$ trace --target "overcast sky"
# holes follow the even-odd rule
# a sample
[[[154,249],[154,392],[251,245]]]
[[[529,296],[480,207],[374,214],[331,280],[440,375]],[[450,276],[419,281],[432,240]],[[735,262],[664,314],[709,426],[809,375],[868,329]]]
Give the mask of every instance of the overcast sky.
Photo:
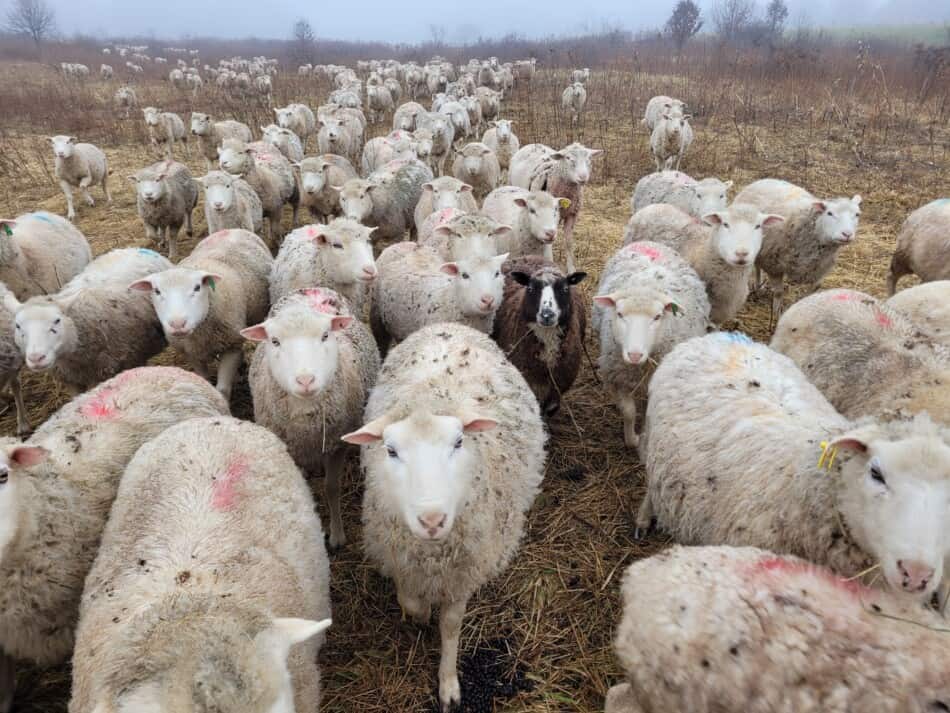
[[[287,38],[294,19],[305,16],[312,24],[318,36],[325,38],[417,42],[428,38],[434,7],[442,12],[435,22],[445,27],[449,41],[457,41],[471,35],[498,36],[514,31],[530,37],[571,34],[579,31],[600,29],[604,24],[636,30],[660,26],[668,14],[675,0],[452,0],[431,1],[359,0],[352,2],[332,0],[46,0],[56,9],[60,31],[68,35],[78,32],[100,36],[147,35],[176,38],[187,34],[228,38],[246,37]],[[935,21],[950,21],[950,0],[787,0],[792,22],[805,15],[813,24],[863,24]],[[701,0],[700,5],[707,8],[711,0]],[[1,7],[10,0],[0,0]]]

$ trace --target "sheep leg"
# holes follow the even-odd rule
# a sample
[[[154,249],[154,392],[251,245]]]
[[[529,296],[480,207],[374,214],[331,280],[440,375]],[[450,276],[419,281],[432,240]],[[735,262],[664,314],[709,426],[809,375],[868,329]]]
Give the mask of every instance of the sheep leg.
[[[770,322],[770,327],[780,318],[782,311],[784,291],[784,275],[768,275],[771,288],[772,300],[771,308],[772,312]]]
[[[634,539],[640,539],[648,534],[653,529],[655,514],[653,504],[648,491],[644,495],[635,522],[635,526]]]
[[[629,683],[625,682],[611,687],[607,693],[605,704],[604,713],[643,713],[643,710],[636,701],[633,689]]]
[[[8,713],[12,710],[15,691],[15,663],[14,659],[0,650],[0,713]]]
[[[420,598],[412,597],[405,593],[402,588],[397,584],[397,599],[402,610],[404,619],[407,615],[411,619],[421,624],[427,624],[431,618],[431,603],[424,601]]]
[[[169,260],[173,261],[177,260],[177,236],[180,228],[170,226],[165,227],[165,242],[168,246]]]
[[[886,282],[887,292],[888,296],[892,296],[895,294],[898,281],[904,276],[912,272],[896,251],[891,260],[889,272]]]
[[[76,215],[74,207],[72,187],[69,183],[64,180],[60,180],[60,185],[66,198],[67,204],[67,220],[74,220]]]
[[[112,198],[111,193],[108,187],[108,169],[106,169],[103,176],[101,184],[103,190],[105,195],[107,204],[112,204]]]
[[[189,237],[193,237],[193,209],[186,212],[185,221],[186,235]]]
[[[573,232],[577,217],[577,213],[571,213],[565,218],[563,231],[564,237],[564,247],[566,255],[567,272],[571,273],[575,271],[575,260],[573,236]]]
[[[553,243],[549,243],[544,245],[543,250],[543,256],[545,259],[553,262],[554,258],[553,253]]]
[[[17,435],[22,437],[27,435],[32,431],[32,427],[28,417],[28,413],[23,400],[19,373],[17,372],[11,378],[8,384],[12,393],[17,411]]]
[[[234,381],[243,359],[243,353],[240,348],[223,354],[220,359],[216,388],[229,402],[231,395]]]
[[[624,439],[626,447],[637,448],[639,444],[639,437],[636,432],[637,405],[635,397],[632,395],[620,396],[618,405],[622,415],[624,423]]]
[[[461,704],[461,692],[457,672],[457,664],[458,648],[462,622],[466,608],[467,602],[465,600],[443,604],[440,614],[441,654],[439,670],[439,694],[443,712],[449,711],[453,704]]]
[[[86,203],[91,206],[95,206],[95,202],[89,191],[89,189],[92,183],[92,177],[88,175],[82,178],[79,183],[79,188],[83,193]]]
[[[325,478],[325,494],[330,512],[330,527],[329,544],[331,549],[337,549],[346,543],[345,531],[342,522],[340,496],[340,481],[344,465],[345,453],[342,448],[337,448],[329,453],[324,453],[322,459]]]

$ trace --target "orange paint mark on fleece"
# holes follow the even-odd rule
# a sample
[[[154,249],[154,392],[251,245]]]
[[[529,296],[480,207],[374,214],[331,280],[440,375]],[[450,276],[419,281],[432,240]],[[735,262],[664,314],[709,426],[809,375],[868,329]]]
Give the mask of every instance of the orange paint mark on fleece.
[[[223,473],[213,479],[211,504],[213,509],[221,511],[227,511],[232,509],[239,499],[238,486],[240,482],[249,471],[249,464],[243,456],[238,456],[231,460]]]

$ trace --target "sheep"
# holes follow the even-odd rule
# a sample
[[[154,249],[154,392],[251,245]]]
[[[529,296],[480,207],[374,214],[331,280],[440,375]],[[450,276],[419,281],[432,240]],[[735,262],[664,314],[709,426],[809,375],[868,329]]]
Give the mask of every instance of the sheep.
[[[262,75],[255,77],[254,86],[258,94],[265,104],[270,104],[272,97],[273,83],[270,75]]]
[[[576,125],[580,120],[585,108],[587,99],[587,93],[582,82],[576,81],[565,89],[562,94],[561,101],[562,109],[570,114],[572,126]]]
[[[472,142],[463,147],[456,155],[452,167],[452,171],[455,178],[472,186],[475,199],[481,200],[497,187],[500,181],[501,171],[497,157],[489,147],[480,142]]]
[[[498,247],[499,243],[506,241],[512,229],[508,226],[501,224],[492,218],[481,215],[464,213],[460,212],[433,228],[424,238],[420,236],[418,243],[436,251],[443,260],[452,262],[474,258],[490,258],[502,252]]]
[[[448,117],[454,129],[454,137],[456,142],[460,142],[472,135],[472,129],[470,124],[468,112],[464,106],[457,101],[446,101],[437,109],[432,109]]]
[[[790,359],[739,334],[717,333],[683,342],[661,362],[652,379],[640,451],[647,475],[647,492],[636,519],[638,528],[646,529],[655,516],[658,525],[680,543],[752,546],[802,557],[845,576],[857,576],[877,562],[888,585],[926,602],[942,581],[944,560],[950,552],[944,505],[950,495],[950,430],[934,424],[925,413],[906,420],[850,422],[838,413]]]
[[[221,356],[217,372],[217,388],[229,401],[235,377],[242,361],[240,330],[263,320],[268,310],[268,282],[273,260],[268,248],[258,236],[245,230],[226,230],[210,235],[195,246],[191,254],[176,266],[144,276],[130,285],[131,289],[148,293],[169,344],[181,350],[199,376],[208,378],[211,364],[216,357]]]
[[[77,143],[76,137],[57,135],[48,138],[52,145],[55,161],[54,173],[67,200],[67,219],[73,221],[76,215],[73,200],[73,188],[80,188],[88,205],[92,206],[96,203],[88,191],[91,185],[101,185],[108,204],[111,204],[112,200],[108,185],[109,168],[106,156],[98,147],[88,143]]]
[[[950,396],[946,384],[950,383],[950,354],[921,333],[921,329],[885,304],[866,294],[850,290],[829,290],[814,294],[792,305],[779,321],[772,339],[772,348],[791,358],[837,410],[849,418],[898,414],[905,417],[920,412],[927,412],[936,421],[950,424]]]
[[[192,213],[197,203],[198,188],[187,167],[181,163],[165,160],[152,165],[128,177],[136,186],[137,200],[137,211],[145,226],[146,238],[157,244],[163,250],[168,249],[169,260],[176,260],[178,255],[177,236],[184,222],[187,237],[193,236]]]
[[[107,64],[100,64],[100,74],[101,78],[105,80],[109,80],[113,78],[114,72],[113,67]]]
[[[676,171],[661,171],[645,175],[639,180],[631,197],[631,209],[633,213],[651,204],[662,203],[672,205],[696,218],[701,218],[707,214],[720,211],[728,206],[728,192],[734,183],[730,180],[724,182],[717,178],[708,178],[697,181],[686,174]]]
[[[354,314],[345,298],[326,287],[312,287],[288,295],[275,304],[266,320],[242,331],[245,338],[258,343],[249,368],[248,376],[254,407],[255,422],[273,431],[286,445],[297,465],[307,474],[323,470],[330,517],[329,545],[335,549],[346,543],[340,508],[340,479],[344,464],[345,452],[341,437],[361,426],[362,410],[380,367],[380,357],[371,332]]]
[[[473,96],[462,96],[458,101],[468,114],[469,122],[472,134],[477,137],[482,134],[482,129],[483,119],[481,109],[481,105],[477,98]]]
[[[326,117],[319,120],[320,127],[317,135],[318,149],[322,154],[334,154],[343,156],[355,163],[359,155],[361,142],[348,125],[344,117]]]
[[[571,78],[571,82],[574,83],[586,84],[590,77],[590,72],[589,68],[585,68],[581,69],[577,69],[572,71]]]
[[[277,124],[282,128],[290,129],[299,137],[305,150],[310,136],[316,132],[317,128],[316,120],[311,109],[304,104],[292,103],[284,107],[274,109],[277,119]]]
[[[900,291],[885,302],[887,306],[903,315],[917,326],[928,338],[950,348],[950,280],[938,280],[930,283],[925,283]]]
[[[788,182],[775,179],[761,179],[744,188],[733,201],[757,205],[761,211],[780,215],[785,218],[784,222],[774,224],[764,231],[762,248],[756,261],[756,286],[759,286],[759,274],[762,270],[768,275],[771,287],[773,320],[781,316],[785,279],[794,284],[809,284],[813,292],[832,268],[839,251],[854,240],[859,222],[861,195],[855,195],[851,198],[818,199],[803,189]]]
[[[183,142],[186,156],[190,156],[187,134],[182,120],[177,114],[170,112],[164,112],[154,107],[144,107],[143,112],[151,146],[158,151],[159,145],[164,145],[165,151],[165,158],[171,160],[173,156],[173,148],[176,141]]]
[[[648,384],[656,365],[680,342],[706,332],[710,309],[709,301],[700,278],[685,260],[670,247],[654,242],[637,242],[623,247],[607,261],[594,299],[592,325],[600,341],[599,372],[608,393],[613,395],[623,419],[625,446],[637,449],[640,439],[637,433],[637,402],[645,399]]]
[[[650,143],[657,171],[674,168],[678,170],[683,157],[691,144],[693,139],[693,131],[686,116],[673,116],[664,113],[657,122],[651,134]]]
[[[425,112],[424,107],[416,102],[410,101],[399,106],[394,112],[392,127],[394,131],[403,131],[414,132],[417,127],[417,117]]]
[[[116,90],[113,100],[117,108],[124,110],[124,118],[127,119],[131,116],[131,110],[136,107],[138,102],[136,93],[132,87],[124,86]]]
[[[950,231],[950,199],[945,198],[933,201],[917,209],[907,217],[897,237],[895,251],[891,261],[887,282],[888,296],[894,295],[898,281],[905,275],[914,273],[924,282],[950,279],[950,256],[946,242],[946,237]]]
[[[424,130],[431,132],[431,145],[429,165],[438,177],[445,175],[445,162],[451,150],[455,140],[455,133],[454,126],[447,116],[434,112],[417,114],[416,121],[417,131]]]
[[[374,228],[369,228],[346,218],[336,218],[327,225],[311,225],[298,228],[286,237],[274,261],[270,276],[270,302],[275,305],[279,300],[301,289],[319,286],[337,291],[345,298],[356,316],[362,318],[368,285],[377,277],[371,239]]]
[[[749,291],[749,282],[755,261],[762,244],[764,228],[783,220],[781,216],[761,214],[755,206],[735,202],[727,209],[706,215],[701,221],[668,204],[655,204],[645,207],[633,215],[625,228],[624,244],[646,240],[665,244],[677,250],[691,265],[705,284],[712,310],[709,318],[715,324],[720,325],[733,320],[746,301]]]
[[[387,136],[375,137],[366,143],[363,148],[361,163],[362,175],[367,176],[381,168],[392,161],[416,159],[416,154],[413,148],[413,142],[410,134],[403,132],[395,132]]]
[[[494,190],[485,198],[481,213],[492,218],[505,225],[511,226],[512,231],[498,246],[513,257],[520,257],[528,255],[540,255],[549,261],[553,261],[553,245],[557,235],[557,230],[562,208],[566,208],[570,200],[566,198],[555,199],[551,194],[544,191],[532,191],[512,186],[504,186]]]
[[[24,364],[24,359],[14,340],[14,313],[9,309],[5,305],[12,294],[6,286],[0,283],[0,390],[8,387],[13,397],[16,409],[17,427],[17,436],[26,437],[32,429],[27,410],[23,401],[20,377],[20,371]],[[0,711],[4,710],[2,699],[2,693],[0,693]]]
[[[497,119],[500,112],[501,94],[487,87],[477,87],[475,96],[481,104],[483,120],[488,121]]]
[[[227,406],[214,390],[188,372],[173,367],[146,367],[127,371],[63,406],[24,443],[3,439],[0,494],[6,514],[0,557],[4,585],[0,594],[0,658],[4,663],[0,691],[9,708],[13,691],[13,660],[26,660],[43,667],[63,663],[73,652],[73,639],[83,584],[98,547],[100,535],[125,466],[140,446],[172,425],[189,418],[227,413]]]
[[[252,139],[251,130],[247,125],[237,121],[229,120],[214,122],[209,114],[197,112],[191,112],[190,133],[197,138],[199,151],[205,158],[207,170],[211,171],[218,157],[217,150],[226,139],[235,139],[249,143]]]
[[[223,171],[212,171],[197,180],[205,190],[204,210],[210,235],[226,229],[244,229],[259,234],[263,227],[263,216],[260,198],[251,186],[241,179]]]
[[[428,182],[422,185],[423,191],[414,209],[414,221],[417,231],[432,213],[449,208],[454,208],[467,212],[474,213],[479,209],[473,194],[472,186],[462,180],[452,177],[445,176]]]
[[[503,299],[495,318],[493,338],[512,363],[522,374],[538,400],[543,415],[550,417],[559,412],[561,399],[574,383],[580,368],[586,333],[587,317],[585,299],[576,287],[587,275],[583,272],[575,272],[565,276],[554,263],[535,255],[508,260],[502,268],[506,277]]]
[[[84,588],[77,631],[70,712],[99,713],[106,711],[292,711],[318,713],[321,687],[316,657],[330,623],[329,564],[322,531],[310,490],[280,440],[263,427],[225,416],[199,418],[173,426],[142,447],[129,464],[118,491],[102,543]],[[171,454],[176,467],[165,467]]]
[[[172,266],[168,260],[154,251],[142,248],[115,249],[99,256],[55,294],[32,297],[22,302],[9,293],[3,303],[14,315],[14,340],[31,371],[53,371],[69,392],[74,395],[86,390],[126,369],[139,366],[164,349],[165,340],[148,307],[148,302],[126,289],[128,282],[154,270]]]
[[[523,378],[488,337],[460,324],[434,324],[416,333],[393,351],[381,370],[365,411],[366,424],[343,440],[363,446],[361,457],[366,483],[363,505],[363,545],[370,560],[395,582],[400,607],[416,619],[429,620],[432,605],[440,606],[441,656],[439,671],[439,695],[443,711],[460,702],[460,688],[456,668],[458,640],[468,599],[483,585],[501,573],[513,558],[524,531],[525,516],[540,489],[544,469],[546,436],[536,400]]]
[[[667,114],[671,117],[682,117],[685,113],[685,103],[680,100],[663,95],[659,95],[651,98],[647,105],[644,116],[641,122],[649,132],[652,132],[663,114]]]
[[[583,190],[591,175],[591,159],[600,154],[602,150],[590,149],[578,143],[574,143],[558,151],[542,144],[530,144],[521,148],[511,159],[509,180],[511,184],[532,191],[545,190],[558,198],[567,198],[569,203],[561,206],[561,219],[565,244],[567,273],[575,272],[573,232],[583,201]]]
[[[226,172],[242,178],[254,189],[261,201],[263,215],[267,218],[271,242],[278,243],[282,236],[281,220],[284,204],[289,203],[292,209],[292,227],[297,225],[300,197],[295,175],[289,161],[273,146],[265,142],[257,142],[249,144],[233,139],[227,139],[218,150],[220,167]]]
[[[417,159],[391,162],[373,173],[366,179],[351,179],[344,184],[340,192],[340,206],[344,216],[378,229],[375,239],[402,239],[406,231],[415,232],[414,210],[423,192],[423,185],[433,179],[432,171]]]
[[[454,208],[444,208],[429,215],[418,228],[417,237],[417,241],[421,244],[425,244],[432,240],[432,234],[438,228],[447,225],[456,219],[470,214],[465,211]]]
[[[384,86],[367,86],[366,91],[367,101],[368,117],[371,123],[377,123],[383,120],[386,114],[393,111],[394,107],[393,97],[389,90]]]
[[[388,76],[384,81],[384,86],[390,93],[392,100],[393,106],[398,105],[402,97],[403,93],[402,87],[397,79]]]
[[[261,127],[262,135],[262,140],[272,145],[280,151],[289,162],[294,163],[302,161],[304,157],[304,153],[302,143],[300,139],[293,131],[272,124],[265,127]]]
[[[623,615],[615,637],[615,650],[627,680],[608,690],[605,713],[690,710],[765,712],[830,713],[870,710],[892,713],[942,710],[949,698],[945,620],[938,613],[913,605],[887,592],[871,590],[803,560],[752,548],[711,547],[693,548],[675,547],[629,566],[622,585]]]
[[[325,223],[333,216],[340,213],[340,193],[337,189],[350,180],[358,178],[357,173],[350,162],[344,157],[331,154],[325,154],[317,157],[307,157],[298,164],[301,207],[307,208],[315,222]]]
[[[370,323],[381,352],[386,353],[391,340],[402,341],[421,327],[438,322],[460,322],[488,334],[492,331],[495,314],[502,300],[503,290],[502,265],[507,258],[506,254],[490,257],[473,257],[449,263],[432,247],[409,242],[402,242],[385,248],[376,261],[377,277],[373,284],[370,308]]]
[[[80,273],[92,259],[91,247],[82,232],[66,219],[44,211],[21,214],[14,219],[0,219],[0,280],[17,298],[22,300],[32,296],[56,292],[67,282]]]
[[[520,147],[520,142],[517,136],[511,130],[512,121],[508,120],[489,121],[489,127],[482,136],[482,143],[489,147],[495,154],[498,160],[501,171],[501,179],[503,183],[508,181],[510,163],[511,159]]]

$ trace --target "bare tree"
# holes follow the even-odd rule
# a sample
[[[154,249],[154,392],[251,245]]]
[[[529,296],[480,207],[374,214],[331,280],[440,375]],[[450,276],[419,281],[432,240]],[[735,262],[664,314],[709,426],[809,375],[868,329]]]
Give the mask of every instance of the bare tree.
[[[700,17],[700,9],[693,0],[679,0],[666,23],[665,32],[675,43],[678,51],[681,51],[687,41],[700,31],[703,25],[703,21]]]
[[[742,36],[752,22],[755,10],[754,0],[718,0],[711,8],[711,19],[716,32],[723,41],[734,42]]]
[[[445,43],[447,32],[445,25],[434,24],[430,24],[429,28],[432,44],[437,47],[442,47]]]
[[[765,20],[770,35],[773,42],[777,40],[784,33],[785,25],[789,14],[788,7],[785,0],[771,0],[766,8],[766,15]]]
[[[34,42],[38,46],[53,33],[55,25],[55,12],[46,4],[45,0],[15,0],[12,6],[7,13],[6,26],[7,31],[14,34],[29,36]]]
[[[300,18],[293,24],[291,55],[295,63],[299,65],[305,64],[313,62],[315,53],[315,34],[309,21],[304,18]]]

